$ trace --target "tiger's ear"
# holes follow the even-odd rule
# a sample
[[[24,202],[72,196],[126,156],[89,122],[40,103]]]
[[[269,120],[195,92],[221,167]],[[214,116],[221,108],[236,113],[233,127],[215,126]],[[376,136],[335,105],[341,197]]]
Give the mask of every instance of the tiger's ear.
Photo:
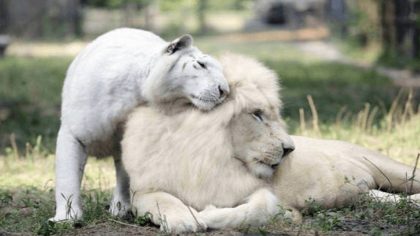
[[[164,52],[165,54],[169,54],[170,55],[178,51],[191,47],[193,40],[192,36],[188,34],[186,34],[172,41],[166,48]]]

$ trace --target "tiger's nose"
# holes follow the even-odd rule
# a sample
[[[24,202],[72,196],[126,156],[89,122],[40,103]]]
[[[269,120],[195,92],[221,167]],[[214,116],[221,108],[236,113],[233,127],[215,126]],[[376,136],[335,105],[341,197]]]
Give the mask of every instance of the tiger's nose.
[[[220,99],[224,99],[227,95],[229,93],[229,89],[227,89],[223,88],[220,84],[218,87],[219,93],[219,97]]]

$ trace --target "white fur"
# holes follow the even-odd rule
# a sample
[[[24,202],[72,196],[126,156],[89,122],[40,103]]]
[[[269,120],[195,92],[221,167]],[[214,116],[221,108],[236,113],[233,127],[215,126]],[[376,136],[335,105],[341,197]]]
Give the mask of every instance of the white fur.
[[[265,223],[278,212],[278,206],[279,202],[277,197],[272,192],[270,189],[263,188],[255,192],[249,197],[245,203],[235,207],[217,208],[212,205],[199,212],[200,219],[210,228],[216,229],[229,228],[233,228],[242,225],[246,225],[259,226]]]
[[[154,200],[143,201],[143,196],[158,192],[163,192],[179,200],[171,206],[160,210],[161,215],[171,215],[174,210],[169,207],[182,208],[189,206],[198,211],[211,204],[218,208],[241,206],[240,210],[232,209],[219,214],[213,210],[205,211],[209,214],[196,216],[199,221],[207,220],[212,227],[234,226],[239,222],[246,224],[257,224],[271,217],[277,209],[276,204],[277,200],[270,190],[270,180],[266,178],[272,173],[268,166],[279,163],[283,155],[282,146],[292,147],[293,144],[283,127],[279,112],[280,101],[278,97],[279,87],[274,73],[253,60],[239,56],[228,55],[220,59],[225,69],[225,76],[228,80],[231,92],[225,102],[210,112],[205,113],[195,109],[165,116],[160,110],[143,107],[138,108],[130,115],[122,143],[123,151],[123,162],[129,176],[134,207],[140,215],[148,211],[155,215],[158,211],[156,204],[150,205],[153,201],[161,205],[166,201],[156,194]],[[234,147],[244,141],[237,136],[250,135],[245,138],[253,139],[253,144],[242,149]],[[252,115],[255,109],[264,109],[264,121],[258,121]],[[218,216],[226,216],[229,222],[219,222]],[[185,230],[185,228],[172,228],[176,233]],[[171,222],[172,217],[167,217],[168,225],[177,225]],[[259,170],[254,172],[254,166],[263,167]],[[253,126],[248,130],[243,122]],[[246,157],[250,164],[243,164]],[[256,163],[255,157],[264,162]],[[160,224],[159,220],[154,218],[154,223]],[[256,132],[248,133],[251,129]]]
[[[76,58],[69,67],[63,87],[61,125],[57,140],[56,161],[56,215],[52,220],[78,219],[82,216],[80,193],[80,184],[87,155],[103,156],[114,155],[117,174],[117,182],[110,210],[114,215],[123,214],[129,205],[128,182],[128,177],[121,165],[120,154],[121,125],[125,120],[129,112],[140,104],[149,103],[156,106],[164,105],[181,107],[186,104],[192,104],[200,109],[209,110],[222,101],[229,92],[228,85],[223,76],[222,68],[216,60],[202,53],[196,48],[191,46],[192,40],[191,36],[184,36],[170,43],[149,32],[133,29],[117,29],[99,37],[86,47]]]
[[[297,148],[284,160],[277,170],[274,177],[276,195],[289,207],[300,210],[308,206],[308,199],[315,200],[318,204],[328,208],[333,207],[341,207],[358,198],[360,193],[372,193],[373,188],[384,191],[411,193],[420,193],[420,185],[419,178],[415,177],[411,191],[411,181],[407,181],[406,178],[410,178],[413,168],[393,160],[381,154],[356,145],[345,142],[333,140],[324,140],[295,136],[291,136]],[[380,196],[395,196],[396,195],[385,193]]]
[[[136,213],[142,215],[146,213],[151,214],[152,218],[152,221],[159,225],[162,231],[169,233],[195,232],[201,230],[205,230],[207,227],[206,223],[200,218],[198,212],[194,209],[185,205],[177,198],[165,192],[153,192],[151,193],[145,193],[133,198],[133,205],[137,205]]]
[[[277,210],[277,203],[284,209],[290,209],[294,220],[298,222],[301,218],[299,211],[308,206],[308,200],[312,199],[324,207],[336,207],[349,203],[362,193],[374,189],[381,189],[404,192],[410,189],[411,181],[406,182],[406,176],[410,177],[412,168],[392,160],[380,154],[355,145],[338,141],[313,139],[295,136],[289,137],[283,128],[281,118],[277,110],[279,106],[277,78],[273,73],[257,62],[240,56],[228,55],[219,59],[225,68],[225,74],[231,89],[231,93],[224,103],[207,113],[192,109],[173,115],[165,114],[155,109],[146,107],[138,108],[129,118],[122,144],[123,150],[123,162],[131,181],[133,205],[140,215],[148,211],[163,216],[167,215],[168,223],[174,232],[194,231],[199,228],[184,209],[187,205],[199,212],[196,218],[210,228],[236,227],[242,224],[259,225],[265,223]],[[296,149],[284,159],[281,149],[294,144]],[[411,193],[420,193],[420,182],[416,176]],[[163,193],[175,200],[170,203],[156,193]],[[277,169],[269,169],[270,165],[279,163],[281,159],[281,163]],[[385,201],[390,194],[380,194],[379,199]],[[257,108],[263,111],[261,117],[253,113]],[[174,222],[183,222],[184,226],[176,227]],[[165,204],[165,208],[158,210],[156,206]],[[416,194],[412,199],[417,200],[420,195]],[[149,196],[148,201],[143,200],[144,196]],[[154,219],[155,224],[160,224],[159,220]],[[175,211],[181,212],[173,217]]]

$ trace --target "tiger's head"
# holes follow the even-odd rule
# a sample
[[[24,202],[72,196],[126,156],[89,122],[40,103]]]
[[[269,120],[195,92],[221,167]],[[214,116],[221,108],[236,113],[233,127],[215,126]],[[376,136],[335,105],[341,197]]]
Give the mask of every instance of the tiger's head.
[[[214,58],[202,52],[197,48],[192,45],[193,38],[189,35],[184,35],[171,42],[162,50],[162,54],[158,60],[152,72],[153,76],[162,79],[160,83],[154,83],[154,87],[149,86],[146,90],[146,97],[149,96],[151,100],[157,100],[165,102],[171,102],[175,101],[183,103],[189,103],[202,110],[209,110],[224,101],[229,92],[229,87],[223,73],[223,68],[219,62]],[[157,82],[159,79],[153,78]]]

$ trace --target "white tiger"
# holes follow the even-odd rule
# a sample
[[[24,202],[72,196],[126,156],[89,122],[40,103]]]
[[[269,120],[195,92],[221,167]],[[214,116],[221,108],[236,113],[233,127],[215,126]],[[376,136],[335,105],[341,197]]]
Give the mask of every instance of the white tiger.
[[[110,208],[111,214],[120,215],[125,213],[129,206],[128,177],[121,165],[120,156],[121,125],[131,110],[140,104],[167,105],[166,107],[180,107],[191,104],[202,110],[210,110],[216,105],[222,102],[229,92],[229,87],[224,77],[221,65],[213,58],[192,46],[192,36],[185,35],[169,43],[152,33],[136,29],[123,28],[114,30],[99,37],[92,42],[77,56],[68,69],[63,88],[61,115],[61,125],[58,133],[56,155],[56,215],[51,220],[56,221],[81,218],[82,214],[80,191],[80,186],[87,155],[102,156],[113,155],[115,165],[117,182]]]

